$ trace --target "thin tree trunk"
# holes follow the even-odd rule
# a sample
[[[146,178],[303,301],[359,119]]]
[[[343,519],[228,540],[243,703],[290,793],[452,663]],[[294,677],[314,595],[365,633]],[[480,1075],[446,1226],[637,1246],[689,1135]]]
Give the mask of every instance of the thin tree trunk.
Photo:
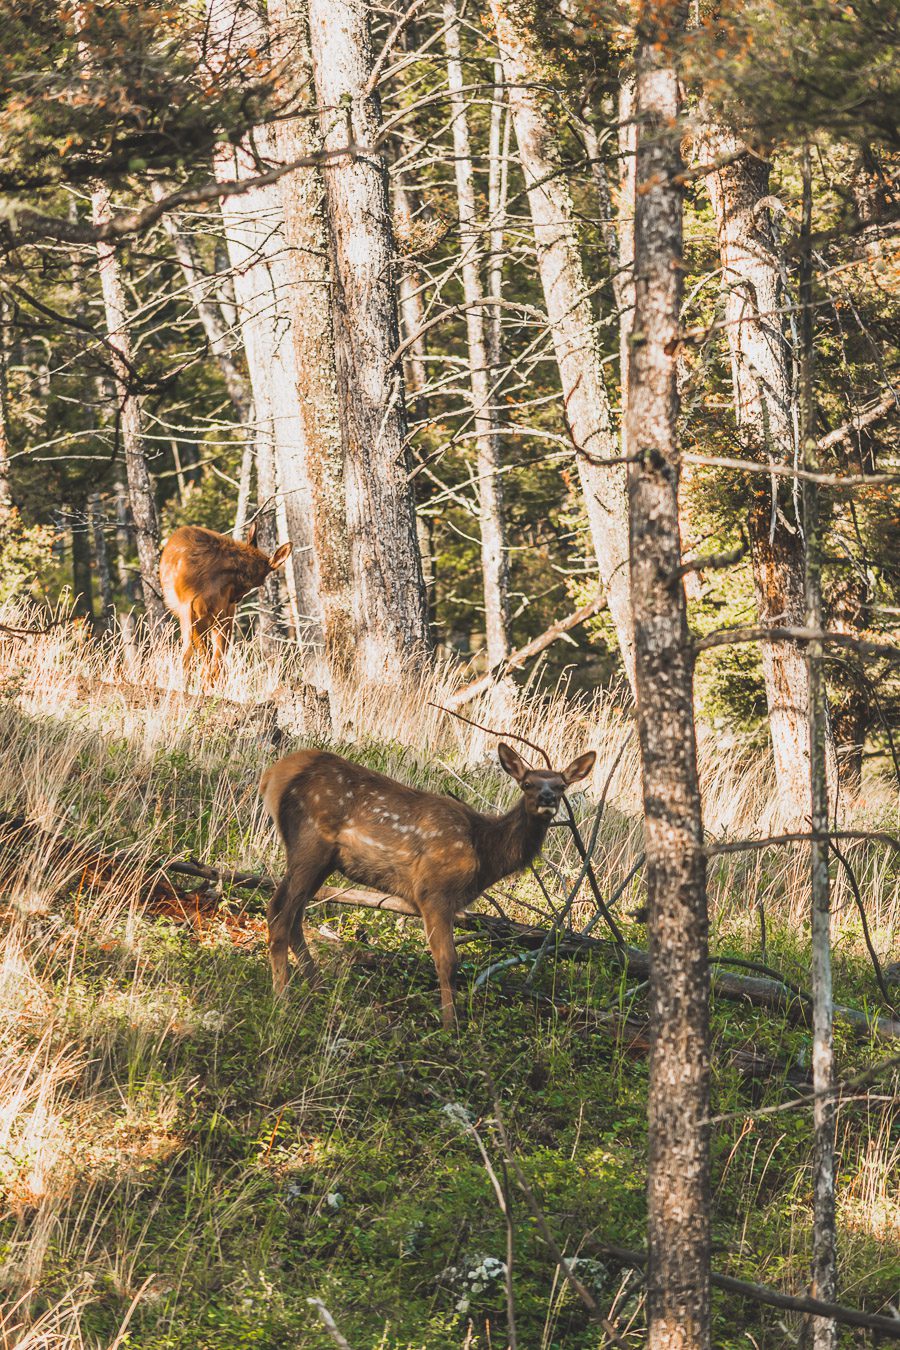
[[[577,461],[599,572],[630,684],[634,685],[632,624],[628,590],[628,533],[624,466],[604,462],[618,459],[619,448],[613,427],[596,332],[582,264],[574,207],[561,163],[559,128],[554,124],[551,105],[538,86],[545,86],[549,56],[542,48],[537,31],[537,0],[490,0],[532,217],[537,259],[560,374],[566,420],[576,448]]]
[[[473,416],[476,439],[482,570],[488,667],[492,669],[504,661],[510,650],[508,627],[508,563],[500,471],[500,451],[491,386],[478,229],[473,168],[461,56],[460,29],[455,0],[444,0],[443,12],[448,69],[459,224],[462,281],[465,306]]]
[[[95,622],[91,565],[91,554],[88,519],[83,504],[79,504],[78,508],[70,508],[70,537],[71,541],[73,609],[76,615],[89,621],[92,630]]]
[[[393,357],[399,343],[393,260],[393,243],[385,167],[381,154],[371,149],[364,154],[349,153],[327,163],[323,171],[332,266],[334,339],[339,409],[344,450],[344,472],[354,612],[362,668],[370,680],[381,681],[398,668],[424,659],[430,648],[426,596],[417,542],[408,448],[402,372]],[[316,94],[325,149],[334,151],[351,144],[376,146],[381,125],[379,97],[367,90],[373,64],[366,0],[309,0],[310,36]]]
[[[404,348],[404,373],[407,401],[412,403],[417,420],[424,420],[426,413],[424,394],[427,379],[425,338],[422,331],[425,321],[421,272],[409,261],[400,261],[398,280],[398,298],[400,321]],[[394,174],[392,184],[396,215],[405,232],[412,230],[413,206],[409,191],[400,174]]]
[[[89,499],[89,515],[93,546],[93,553],[101,605],[101,614],[97,625],[100,629],[109,630],[114,627],[116,615],[110,565],[106,537],[106,520],[104,508],[99,493],[92,493]]]
[[[829,826],[828,793],[826,763],[827,716],[823,675],[823,644],[816,639],[807,644],[809,778],[812,838],[810,850],[813,1035],[812,1061],[814,1100],[814,1203],[812,1295],[820,1300],[836,1302],[837,1290],[834,1135],[835,1131],[833,1019],[829,846],[825,835]],[[813,332],[811,239],[812,207],[811,153],[807,144],[802,159],[803,204],[800,297],[801,343],[800,398],[802,458],[804,470],[815,472],[820,469],[815,424],[813,382],[814,340]],[[805,589],[807,626],[817,632],[822,630],[821,541],[817,484],[807,479],[802,484],[803,527],[806,545]],[[824,1317],[812,1320],[812,1350],[834,1350],[837,1345],[837,1323]]]
[[[729,340],[737,424],[748,453],[755,458],[779,464],[795,463],[796,442],[792,411],[792,356],[781,326],[786,301],[771,222],[765,202],[769,194],[769,163],[746,151],[737,135],[707,118],[697,150],[704,163],[719,165],[707,173],[706,182],[715,213],[726,305],[725,322]],[[773,477],[770,483],[757,475],[747,490],[751,497],[747,518],[757,608],[762,626],[802,625],[806,615],[804,541],[798,523],[791,481]],[[761,654],[777,783],[787,825],[802,826],[810,816],[809,674],[805,655],[795,643],[761,643]],[[831,751],[829,773],[834,782],[835,762]]]
[[[332,720],[339,727],[343,720],[341,686],[345,677],[357,664],[360,614],[354,612],[350,541],[348,533],[343,439],[337,393],[332,290],[322,172],[315,168],[301,168],[283,178],[281,187],[292,274],[291,292],[293,340],[305,441],[305,471],[309,485],[312,531],[317,560],[326,662],[330,673],[329,692]],[[275,55],[292,74],[299,91],[311,83],[311,65],[306,7],[302,0],[269,0],[269,15]],[[309,116],[278,120],[276,133],[279,158],[286,162],[321,151],[321,133],[316,119]]]
[[[0,521],[11,512],[14,505],[11,486],[11,467],[9,434],[7,367],[7,326],[8,320],[5,302],[0,298]]]
[[[209,291],[214,278],[208,277],[195,256],[192,244],[179,218],[173,213],[165,213],[162,218],[164,227],[170,239],[176,259],[181,269],[188,295],[201,323],[211,351],[220,369],[230,398],[240,422],[245,424],[249,419],[252,398],[247,380],[233,356],[227,327],[219,307]],[[167,195],[167,188],[159,182],[151,182],[151,192],[154,200],[159,201]]]
[[[159,588],[158,567],[160,539],[159,520],[153,483],[148,466],[143,439],[141,403],[139,395],[133,391],[133,353],[127,318],[127,308],[118,257],[114,245],[101,241],[97,246],[98,263],[108,332],[107,341],[114,370],[119,429],[123,446],[131,512],[136,541],[145,611],[152,627],[164,622],[166,611]],[[92,194],[92,218],[95,225],[106,224],[111,218],[111,203],[106,187],[98,187]]]
[[[494,62],[494,82],[489,133],[488,221],[489,225],[488,242],[487,293],[499,302],[502,297],[504,257],[509,175],[508,171],[512,122],[506,97],[502,65],[499,60]],[[491,398],[496,399],[495,385],[498,380],[502,355],[502,306],[498,303],[489,306],[485,321],[491,377]]]
[[[264,552],[271,553],[277,547],[280,528],[277,507],[275,454],[270,421],[264,426],[259,428],[256,437],[256,451],[258,498],[258,545]],[[268,576],[259,593],[258,608],[258,629],[260,645],[265,656],[272,657],[279,651],[281,605],[280,588],[280,572]]]
[[[248,425],[244,430],[244,441],[238,487],[238,492],[232,536],[236,539],[242,539],[246,529],[252,490],[252,481],[255,450],[254,438]],[[254,420],[251,409],[250,421]]]
[[[635,212],[635,309],[628,374],[628,443],[637,461],[629,465],[631,575],[638,722],[643,774],[651,976],[648,1207],[648,1345],[654,1350],[699,1350],[710,1345],[708,932],[702,828],[693,709],[693,661],[680,568],[676,356],[683,271],[679,80],[654,32],[639,37],[636,88],[638,123]],[[674,26],[684,22],[684,9],[670,17]]]
[[[328,685],[328,673],[323,660],[322,610],[319,595],[319,576],[313,535],[310,487],[307,474],[304,423],[301,413],[290,311],[291,261],[286,243],[281,188],[277,182],[223,199],[221,206],[231,262],[242,337],[248,366],[259,434],[273,440],[278,486],[278,509],[293,547],[285,572],[298,637],[306,648],[309,679],[321,688]],[[207,0],[212,42],[223,53],[235,54],[253,48],[264,50],[268,39],[263,20],[254,9],[238,0]],[[260,160],[273,163],[276,157],[272,129],[258,126],[240,145],[220,145],[215,155],[215,171],[221,181],[256,177]]]

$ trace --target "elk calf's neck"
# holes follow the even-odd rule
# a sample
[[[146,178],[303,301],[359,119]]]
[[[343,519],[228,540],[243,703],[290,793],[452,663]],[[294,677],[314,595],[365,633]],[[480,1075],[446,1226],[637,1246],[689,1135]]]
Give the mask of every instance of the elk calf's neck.
[[[245,543],[200,526],[185,526],[176,530],[168,540],[161,555],[160,576],[165,603],[179,620],[182,639],[182,660],[186,673],[196,657],[202,662],[205,680],[211,681],[217,676],[225,648],[230,638],[236,606],[247,594],[261,585],[289,556],[292,546],[289,542],[282,545],[270,556],[255,546],[257,528],[254,522]]]
[[[274,987],[281,994],[289,980],[288,948],[292,950],[310,978],[316,969],[303,935],[303,913],[308,902],[333,870],[354,882],[401,897],[421,916],[439,978],[444,1026],[453,1024],[456,965],[453,919],[493,883],[527,866],[539,852],[566,788],[591,773],[596,757],[594,751],[581,755],[562,772],[530,769],[513,749],[501,743],[497,751],[503,769],[514,778],[523,794],[517,804],[503,816],[480,813],[459,800],[415,789],[328,752],[309,750],[288,756],[263,773],[259,790],[285,845],[288,868],[268,908],[269,947]]]

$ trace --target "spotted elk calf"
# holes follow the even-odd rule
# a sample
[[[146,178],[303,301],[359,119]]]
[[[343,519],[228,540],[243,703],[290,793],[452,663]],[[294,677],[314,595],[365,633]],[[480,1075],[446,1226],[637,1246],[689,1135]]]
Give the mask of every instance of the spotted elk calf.
[[[246,543],[199,526],[182,526],[169,537],[161,555],[160,575],[165,602],[178,619],[181,627],[183,666],[187,674],[195,657],[201,659],[206,683],[212,683],[217,677],[224,652],[230,639],[236,607],[245,595],[262,584],[289,556],[292,546],[290,542],[282,544],[270,557],[255,546],[257,527],[255,523],[250,527]]]
[[[482,814],[457,799],[417,790],[326,751],[305,750],[286,757],[264,772],[259,786],[263,800],[285,843],[288,870],[268,906],[269,949],[275,992],[284,992],[289,976],[288,948],[292,949],[309,978],[317,971],[303,935],[304,908],[332,871],[338,871],[353,882],[400,896],[421,916],[438,975],[444,1027],[453,1025],[457,960],[453,932],[454,918],[490,886],[527,866],[539,852],[566,788],[591,773],[596,753],[582,754],[561,772],[529,769],[515,751],[502,742],[497,750],[502,768],[516,780],[523,795],[506,815]]]

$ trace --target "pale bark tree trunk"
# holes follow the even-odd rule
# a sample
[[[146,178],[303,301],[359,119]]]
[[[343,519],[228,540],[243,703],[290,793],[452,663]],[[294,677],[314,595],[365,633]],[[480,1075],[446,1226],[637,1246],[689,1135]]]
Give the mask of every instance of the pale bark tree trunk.
[[[338,398],[332,311],[332,288],[322,172],[316,168],[300,168],[280,180],[291,266],[292,331],[305,443],[305,469],[309,484],[312,530],[317,562],[326,659],[331,675],[329,691],[333,724],[341,725],[343,714],[340,689],[346,675],[356,667],[359,644],[358,614],[354,613],[350,539],[348,535],[344,453]],[[300,0],[269,0],[269,16],[275,54],[291,72],[298,92],[312,81],[306,7]],[[287,162],[321,151],[322,139],[316,118],[299,117],[279,120],[276,133],[280,161]]]
[[[118,420],[124,455],[131,512],[136,541],[145,611],[152,627],[163,622],[167,613],[159,589],[158,565],[160,537],[159,520],[153,484],[145,454],[140,397],[133,390],[133,353],[127,318],[127,307],[118,258],[114,245],[101,241],[97,246],[98,263],[108,332],[107,341],[114,371]],[[94,225],[106,224],[111,218],[111,203],[106,187],[99,187],[92,194],[92,216]]]
[[[398,280],[398,303],[401,335],[404,352],[403,364],[407,406],[412,408],[416,420],[422,422],[427,418],[426,386],[427,382],[427,352],[423,327],[425,319],[421,272],[410,259],[400,259]],[[428,519],[421,513],[416,514],[416,531],[426,593],[427,618],[430,632],[433,627],[435,579],[433,548]],[[397,172],[392,177],[395,217],[398,233],[411,237],[414,217],[413,199],[401,175]]]
[[[259,429],[256,439],[258,535],[258,546],[265,552],[271,553],[277,547],[280,533],[286,533],[279,518],[274,446],[270,419]],[[258,633],[260,645],[264,655],[271,657],[277,653],[281,634],[280,618],[282,613],[280,571],[268,577],[259,592],[258,607]]]
[[[332,275],[335,360],[344,454],[344,472],[354,611],[361,667],[369,679],[380,682],[399,666],[423,660],[430,649],[426,596],[416,534],[414,503],[410,483],[402,371],[393,356],[399,344],[392,236],[385,165],[379,152],[368,150],[332,159],[323,168]],[[316,94],[325,150],[334,151],[348,145],[375,146],[381,125],[379,99],[367,89],[373,63],[366,0],[309,0],[310,38]]]
[[[92,493],[88,503],[90,525],[92,537],[94,561],[101,604],[101,612],[98,625],[101,629],[108,630],[114,626],[116,616],[109,557],[105,532],[106,524],[105,512],[99,493]]]
[[[561,166],[558,129],[554,124],[550,105],[537,86],[546,83],[547,53],[542,50],[536,27],[537,0],[490,0],[533,224],[537,260],[560,374],[566,420],[573,439],[599,571],[629,682],[634,686],[633,638],[628,589],[628,536],[624,466],[602,463],[619,457],[590,301],[587,291],[572,200]]]
[[[427,379],[425,337],[421,330],[425,321],[421,273],[410,260],[400,262],[398,280],[398,300],[401,330],[404,348],[404,377],[408,403],[412,403],[417,420],[425,417],[424,393]],[[397,230],[408,237],[413,228],[414,208],[410,192],[401,175],[394,173],[392,184]]]
[[[816,639],[807,644],[808,702],[809,788],[813,837],[810,846],[811,922],[811,986],[813,1005],[813,1041],[814,1201],[812,1295],[833,1303],[837,1294],[837,1263],[834,1136],[835,1130],[833,1019],[833,992],[831,958],[831,913],[828,830],[829,822],[826,746],[827,718],[823,672],[823,643]],[[811,238],[812,216],[812,185],[811,154],[808,145],[804,147],[801,170],[803,188],[800,296],[801,346],[799,383],[803,469],[813,472],[820,471],[816,434],[813,377],[814,347]],[[805,480],[802,485],[803,525],[807,552],[805,573],[806,625],[814,631],[822,631],[823,617],[821,589],[821,534],[817,483]],[[836,1321],[817,1317],[812,1320],[812,1350],[835,1350],[838,1342]]]
[[[293,547],[285,572],[297,635],[306,650],[308,676],[320,688],[328,685],[328,673],[323,659],[321,607],[318,570],[313,536],[310,488],[306,468],[306,443],[299,401],[290,311],[291,261],[286,242],[280,184],[276,182],[222,200],[221,207],[232,270],[241,334],[248,365],[259,437],[270,436],[274,447],[278,486],[278,509]],[[263,20],[255,10],[237,0],[207,0],[212,40],[220,51],[236,54],[252,46],[264,51],[267,37]],[[258,127],[239,146],[221,145],[215,155],[215,171],[221,182],[258,176],[260,159],[267,164],[276,159],[272,130]]]
[[[746,151],[735,133],[706,119],[697,148],[703,162],[718,165],[707,173],[706,182],[715,214],[726,306],[725,319],[730,349],[737,424],[748,453],[754,458],[780,464],[793,464],[797,448],[792,410],[792,355],[781,326],[786,301],[766,199],[769,195],[769,164]],[[753,576],[760,622],[764,626],[802,626],[806,615],[804,546],[790,480],[754,477],[747,490],[751,498],[747,518]],[[795,643],[763,642],[761,654],[778,790],[787,824],[803,828],[810,815],[809,677],[806,658]],[[829,756],[832,782],[835,768],[833,754]]]
[[[509,176],[508,172],[512,123],[503,82],[502,63],[495,61],[489,136],[488,201],[489,234],[488,238],[487,291],[489,296],[501,301],[503,288],[503,272]],[[495,384],[499,376],[502,354],[502,306],[498,303],[489,306],[486,316],[486,332],[492,384],[492,398],[496,398]]]
[[[177,216],[173,213],[166,213],[162,220],[184,279],[186,291],[201,323],[211,351],[220,369],[229,396],[240,421],[245,424],[249,419],[252,397],[245,377],[234,357],[227,327],[218,304],[211,294],[211,286],[216,279],[207,276],[197,260],[190,240]],[[150,187],[154,200],[159,201],[167,195],[167,190],[160,182],[153,182]]]
[[[651,1038],[649,1098],[648,1239],[648,1344],[654,1350],[702,1350],[710,1344],[708,929],[703,841],[693,710],[693,660],[680,567],[676,355],[683,271],[681,171],[678,80],[653,32],[639,36],[636,87],[638,126],[635,213],[635,313],[630,345],[627,440],[635,462],[629,465],[631,575],[638,724],[642,759],[651,969]]]
[[[508,557],[503,509],[499,438],[497,431],[486,329],[485,295],[481,275],[481,251],[476,209],[474,177],[461,55],[460,26],[455,0],[445,0],[443,10],[448,69],[461,254],[460,266],[465,306],[473,419],[477,450],[477,470],[487,658],[491,670],[501,664],[509,653]]]

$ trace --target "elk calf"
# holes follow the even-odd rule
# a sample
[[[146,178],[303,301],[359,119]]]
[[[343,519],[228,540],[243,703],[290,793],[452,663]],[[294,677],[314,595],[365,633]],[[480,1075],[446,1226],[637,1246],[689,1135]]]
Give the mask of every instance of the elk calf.
[[[262,584],[270,574],[284,564],[291,551],[291,542],[284,543],[270,557],[255,546],[257,528],[255,523],[251,526],[246,543],[199,526],[185,526],[176,530],[168,540],[161,555],[160,576],[165,603],[178,619],[181,627],[183,667],[188,671],[195,657],[200,657],[208,683],[214,681],[218,674],[222,657],[230,639],[236,606],[245,595]]]
[[[269,950],[275,991],[284,992],[289,976],[288,947],[311,978],[316,970],[303,933],[304,908],[332,871],[338,871],[353,882],[397,895],[410,903],[422,919],[438,975],[444,1027],[452,1026],[457,962],[453,930],[454,917],[500,879],[524,868],[538,853],[567,786],[591,773],[596,753],[584,753],[561,772],[529,769],[513,748],[499,744],[499,762],[521,787],[521,800],[505,815],[482,814],[457,799],[417,790],[330,753],[313,749],[289,755],[264,772],[259,785],[263,800],[284,841],[288,868],[268,907]]]

